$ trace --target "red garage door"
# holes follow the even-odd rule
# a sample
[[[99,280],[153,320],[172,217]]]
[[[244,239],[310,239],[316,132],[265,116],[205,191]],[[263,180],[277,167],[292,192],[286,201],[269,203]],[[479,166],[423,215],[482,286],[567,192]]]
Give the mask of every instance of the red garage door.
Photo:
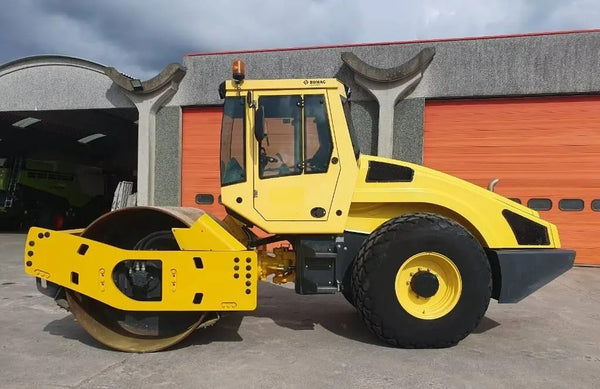
[[[218,201],[220,193],[220,161],[219,157],[220,149],[220,136],[222,107],[205,107],[201,108],[187,108],[183,110],[182,131],[182,206],[188,206],[197,207],[209,212],[221,219],[225,216],[225,211]]]
[[[563,97],[438,101],[427,101],[425,111],[424,164],[475,183],[485,188],[493,178],[500,178],[495,191],[540,211],[540,215],[558,226],[563,247],[577,249],[577,264],[600,264],[600,96],[574,97]]]

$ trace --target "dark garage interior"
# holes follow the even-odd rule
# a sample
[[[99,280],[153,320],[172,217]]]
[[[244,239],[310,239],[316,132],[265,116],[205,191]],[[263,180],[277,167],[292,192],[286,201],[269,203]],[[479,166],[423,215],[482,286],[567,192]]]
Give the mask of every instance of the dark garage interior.
[[[138,111],[134,108],[0,112],[0,228],[4,231],[22,231],[34,225],[56,229],[80,228],[110,209],[114,192],[119,181],[136,181],[137,155],[137,125]]]

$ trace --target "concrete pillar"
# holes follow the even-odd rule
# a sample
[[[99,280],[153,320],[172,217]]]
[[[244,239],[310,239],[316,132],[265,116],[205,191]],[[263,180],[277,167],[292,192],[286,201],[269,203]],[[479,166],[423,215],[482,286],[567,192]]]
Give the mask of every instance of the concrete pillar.
[[[435,53],[435,48],[425,48],[408,61],[395,67],[387,69],[375,67],[363,61],[351,52],[345,52],[341,54],[342,60],[353,71],[356,83],[368,91],[377,101],[379,105],[378,142],[377,155],[391,158],[393,154],[394,136],[394,109],[396,104],[411,93],[420,81],[425,70],[432,60]]]
[[[370,80],[358,74],[355,74],[355,80],[359,85],[367,90],[377,100],[379,107],[378,136],[377,155],[390,158],[393,156],[394,134],[394,108],[399,101],[408,95],[421,79],[423,73],[419,73],[408,80],[403,80],[386,83],[378,82]]]
[[[154,199],[155,154],[156,140],[156,114],[161,107],[172,98],[178,88],[178,83],[173,82],[156,92],[148,95],[143,95],[127,92],[125,93],[135,105],[138,110],[139,115],[138,122],[138,149],[137,178],[137,205],[154,205]]]
[[[135,105],[139,113],[138,124],[138,152],[137,175],[137,205],[154,205],[155,162],[156,134],[156,114],[173,96],[177,91],[180,82],[186,74],[186,69],[179,64],[175,63],[169,65],[159,74],[150,80],[144,81],[134,79],[119,72],[114,68],[105,68],[104,72],[117,85],[122,89],[125,94]]]

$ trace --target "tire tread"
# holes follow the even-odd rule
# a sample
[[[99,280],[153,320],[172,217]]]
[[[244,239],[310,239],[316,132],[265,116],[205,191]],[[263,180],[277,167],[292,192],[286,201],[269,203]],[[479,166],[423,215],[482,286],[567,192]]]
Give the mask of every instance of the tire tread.
[[[384,342],[397,347],[408,348],[441,348],[453,346],[463,339],[475,329],[483,317],[488,307],[492,289],[491,270],[488,262],[487,269],[487,274],[476,275],[490,279],[487,296],[481,296],[482,300],[478,307],[477,318],[470,327],[458,335],[448,339],[442,337],[418,341],[398,336],[394,328],[386,326],[378,315],[373,312],[368,291],[370,286],[369,277],[372,272],[380,266],[384,259],[382,255],[376,254],[388,244],[393,236],[414,231],[419,228],[426,228],[439,232],[451,230],[462,238],[476,244],[480,255],[487,258],[486,253],[473,235],[458,223],[452,220],[436,214],[426,213],[412,213],[386,221],[370,235],[361,247],[354,262],[351,281],[354,304],[368,329]]]

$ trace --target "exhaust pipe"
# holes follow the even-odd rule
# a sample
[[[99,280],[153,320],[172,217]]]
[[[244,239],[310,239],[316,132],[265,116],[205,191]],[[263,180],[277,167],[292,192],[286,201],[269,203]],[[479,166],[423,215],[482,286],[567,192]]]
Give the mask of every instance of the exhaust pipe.
[[[487,187],[488,190],[492,192],[494,192],[494,189],[496,185],[500,180],[499,178],[495,178],[490,181]]]

